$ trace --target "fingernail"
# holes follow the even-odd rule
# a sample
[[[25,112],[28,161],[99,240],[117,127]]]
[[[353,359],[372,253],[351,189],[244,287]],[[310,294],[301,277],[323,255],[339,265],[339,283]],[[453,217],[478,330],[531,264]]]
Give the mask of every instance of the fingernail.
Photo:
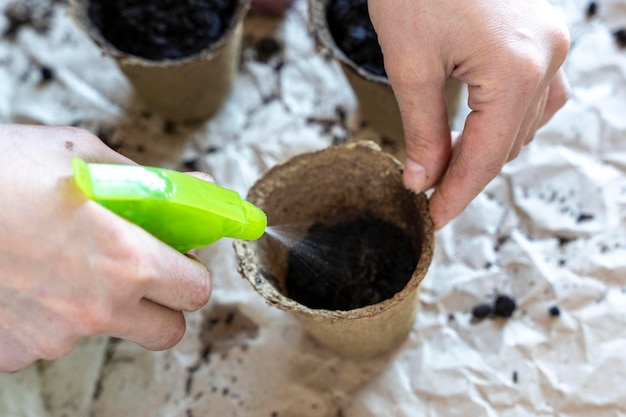
[[[411,159],[407,159],[405,163],[404,169],[403,180],[405,186],[415,192],[423,192],[425,187],[426,179],[426,171],[424,167]]]

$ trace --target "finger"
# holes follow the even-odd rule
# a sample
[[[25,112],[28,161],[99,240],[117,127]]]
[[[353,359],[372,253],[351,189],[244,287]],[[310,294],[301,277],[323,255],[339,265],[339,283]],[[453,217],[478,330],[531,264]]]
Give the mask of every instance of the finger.
[[[185,174],[198,178],[210,183],[214,183],[215,185],[216,181],[215,178],[210,174],[205,172],[197,171],[193,171],[189,172],[185,172]]]
[[[0,352],[2,352],[2,356],[0,362],[0,372],[15,372],[25,368],[37,359],[37,356],[30,353],[28,348],[31,344],[18,343],[14,338],[9,335],[6,335],[0,328]]]
[[[519,153],[522,147],[532,141],[535,136],[537,130],[548,122],[552,117],[567,101],[570,95],[570,88],[564,72],[560,69],[550,81],[550,82],[541,95],[538,104],[532,106],[530,110],[524,125],[528,126],[525,133],[522,135],[524,143],[512,151],[509,160],[514,159]],[[525,131],[523,126],[522,131]]]
[[[409,88],[402,87],[394,88],[401,114],[403,125],[407,158],[404,167],[403,180],[406,187],[416,192],[422,192],[432,187],[440,178],[448,163],[451,146],[451,140],[444,91],[445,77],[434,76],[413,85]]]
[[[437,228],[441,228],[452,219],[460,214],[475,196],[500,172],[510,153],[512,146],[519,132],[522,111],[511,104],[499,104],[488,107],[483,111],[473,111],[468,115],[464,130],[451,158],[450,164],[437,188],[431,197],[429,205],[432,218]]]
[[[77,213],[80,217],[84,212],[89,221],[90,228],[83,233],[98,239],[94,246],[100,256],[91,259],[95,268],[102,272],[113,287],[110,292],[124,288],[124,293],[116,297],[120,300],[145,298],[176,311],[194,311],[205,305],[210,297],[211,289],[210,274],[206,266],[197,260],[184,255],[156,238],[139,226],[122,218],[95,202],[88,201],[83,203]]]
[[[570,97],[571,91],[571,87],[563,70],[561,67],[552,79],[548,87],[548,95],[546,105],[542,116],[539,123],[539,127],[547,123],[558,110],[563,107]]]
[[[386,71],[400,110],[404,133],[406,156],[403,178],[405,186],[413,191],[420,192],[432,187],[439,179],[447,165],[451,146],[445,91],[445,85],[449,72],[444,61],[441,59],[440,36],[437,31],[424,29],[421,35],[430,41],[411,43],[411,47],[407,49],[406,35],[404,31],[394,30],[395,27],[410,27],[413,23],[410,14],[397,13],[398,8],[385,1],[369,1],[368,8],[372,24],[376,30],[383,55]],[[385,25],[390,21],[395,21],[394,26]]]
[[[149,350],[163,350],[175,346],[182,338],[186,330],[186,325],[183,313],[168,308],[145,299],[141,299],[136,304],[124,306],[112,321],[114,328],[110,329],[106,333],[112,336],[132,341]]]
[[[144,251],[149,258],[148,262],[149,268],[139,273],[146,277],[146,285],[144,291],[144,297],[151,301],[177,311],[195,311],[207,304],[212,290],[210,274],[206,266],[200,262],[197,258],[184,255],[149,235],[142,247],[149,250]]]
[[[518,135],[512,147],[508,157],[507,162],[516,158],[521,151],[521,149],[533,139],[538,128],[540,119],[543,114],[547,100],[548,92],[546,88],[537,96],[540,98],[533,100],[532,104],[530,105],[521,127]]]
[[[539,100],[533,107],[534,111],[529,111],[529,115],[526,117],[530,120],[525,121],[528,125],[528,127],[524,133],[520,135],[520,142],[521,144],[520,149],[524,145],[528,144],[533,139],[535,135],[537,130],[540,126],[541,121],[544,114],[548,99],[548,89],[545,89],[541,95]],[[513,159],[516,155],[510,158],[509,156],[509,160]]]

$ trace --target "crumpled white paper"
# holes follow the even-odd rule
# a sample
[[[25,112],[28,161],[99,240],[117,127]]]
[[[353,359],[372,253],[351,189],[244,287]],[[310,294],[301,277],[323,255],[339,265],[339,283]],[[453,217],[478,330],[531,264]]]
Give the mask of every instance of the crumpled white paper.
[[[421,302],[413,331],[401,348],[385,357],[363,361],[343,360],[314,343],[291,315],[268,306],[238,274],[231,242],[226,239],[198,252],[213,272],[214,290],[211,301],[202,311],[188,315],[188,333],[176,348],[163,352],[149,352],[131,343],[102,337],[85,338],[68,357],[52,362],[40,362],[16,374],[0,374],[0,415],[9,417],[114,416],[392,417],[415,416],[616,416],[626,414],[626,355],[626,106],[626,50],[618,47],[611,32],[626,25],[626,8],[620,0],[598,1],[598,16],[586,19],[586,0],[554,0],[554,5],[564,12],[572,35],[572,47],[565,68],[572,85],[572,99],[538,134],[535,140],[477,197],[462,215],[437,234],[435,259],[422,287]],[[212,173],[219,182],[244,194],[264,170],[295,155],[349,139],[376,139],[375,133],[359,125],[355,98],[337,64],[318,55],[306,27],[306,3],[300,0],[281,20],[252,15],[247,17],[242,66],[230,99],[212,120],[200,125],[173,125],[149,112],[133,98],[129,84],[116,67],[68,18],[64,1],[27,1],[51,13],[47,32],[24,26],[13,40],[0,41],[0,122],[72,124],[91,130],[111,146],[140,163],[182,169],[197,168]],[[492,300],[499,293],[514,295],[519,307],[511,319],[472,322],[470,311],[476,304]],[[284,45],[282,52],[263,63],[255,58],[255,42],[269,35]],[[54,80],[42,83],[40,68],[45,65],[54,71]],[[0,13],[0,33],[10,22]],[[559,317],[548,314],[551,307],[558,307]]]

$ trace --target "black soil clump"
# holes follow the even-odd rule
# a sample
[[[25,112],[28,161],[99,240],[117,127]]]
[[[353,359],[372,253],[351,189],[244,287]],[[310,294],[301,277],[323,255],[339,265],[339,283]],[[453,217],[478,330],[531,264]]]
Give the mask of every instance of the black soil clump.
[[[483,319],[489,317],[493,312],[493,307],[489,304],[485,303],[483,303],[475,306],[472,310],[472,315],[474,319]]]
[[[508,318],[512,316],[517,307],[516,302],[513,298],[507,295],[498,295],[495,301],[493,311],[495,316],[504,318]]]
[[[268,62],[272,57],[281,52],[282,48],[281,44],[276,40],[270,37],[264,37],[257,42],[255,46],[256,53],[258,61],[264,62]]]
[[[626,28],[620,28],[622,29],[614,30],[613,34],[615,41],[620,48],[625,49],[626,49]]]
[[[596,16],[598,12],[598,5],[596,1],[592,1],[588,3],[586,10],[586,19],[590,19]]]
[[[329,30],[336,44],[355,64],[373,75],[386,77],[382,52],[368,12],[367,0],[331,0],[328,4],[326,14]]]
[[[191,56],[207,48],[221,37],[227,29],[236,9],[238,2],[233,0],[154,0],[150,1],[138,0],[93,0],[89,3],[88,14],[90,19],[106,39],[121,51],[150,60],[175,59]]]
[[[288,296],[298,302],[310,308],[346,311],[378,303],[390,298],[403,289],[411,277],[417,264],[419,254],[415,253],[411,240],[399,227],[392,223],[373,217],[366,216],[329,227],[318,222],[310,228],[304,240],[294,246],[289,253],[286,286]]]
[[[559,317],[561,313],[559,307],[555,305],[556,306],[551,306],[548,311],[550,316],[555,317]]]
[[[504,294],[499,294],[492,303],[480,303],[473,307],[471,312],[473,320],[478,321],[488,318],[511,318],[517,307],[515,299],[508,295]]]

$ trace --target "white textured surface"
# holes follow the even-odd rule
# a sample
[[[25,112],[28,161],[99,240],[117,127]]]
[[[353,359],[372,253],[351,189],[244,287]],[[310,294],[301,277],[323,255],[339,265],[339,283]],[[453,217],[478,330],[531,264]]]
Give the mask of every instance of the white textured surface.
[[[99,337],[85,339],[68,357],[54,362],[39,363],[17,374],[0,374],[0,416],[251,416],[255,417],[480,416],[626,416],[626,355],[626,50],[618,48],[610,32],[626,25],[626,6],[619,0],[600,0],[597,18],[585,19],[585,0],[554,0],[570,22],[573,44],[565,67],[573,87],[573,97],[521,155],[502,172],[456,221],[438,233],[435,260],[425,281],[414,330],[402,348],[385,358],[358,362],[340,359],[312,342],[292,317],[268,306],[237,273],[231,242],[224,240],[199,252],[212,270],[215,289],[210,303],[200,312],[188,315],[188,332],[180,346],[165,352],[147,352],[131,343]],[[163,120],[147,113],[131,96],[129,86],[112,61],[106,57],[67,19],[65,3],[42,0],[26,2],[53,12],[47,32],[22,27],[15,40],[0,41],[0,121],[79,125],[93,131],[122,153],[142,163],[183,169],[185,161],[213,174],[218,182],[244,194],[264,170],[298,153],[319,148],[346,137],[375,138],[373,132],[359,126],[355,111],[355,100],[338,66],[317,55],[305,24],[306,7],[302,0],[282,20],[248,16],[242,67],[230,100],[212,121],[199,125],[178,125],[168,134]],[[470,308],[501,291],[515,295],[519,308],[511,320],[471,323]],[[283,52],[264,63],[255,59],[254,43],[265,35],[285,43]],[[56,76],[50,83],[40,83],[39,65],[51,66]],[[562,310],[559,318],[550,317],[547,310],[554,304]],[[0,13],[0,33],[8,27],[8,20]],[[336,107],[344,109],[348,123],[343,123]]]

